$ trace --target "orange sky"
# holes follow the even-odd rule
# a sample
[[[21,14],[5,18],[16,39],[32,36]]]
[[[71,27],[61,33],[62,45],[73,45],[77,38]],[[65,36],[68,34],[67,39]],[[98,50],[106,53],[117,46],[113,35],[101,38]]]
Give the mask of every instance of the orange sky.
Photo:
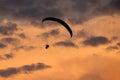
[[[0,3],[0,80],[120,80],[120,11],[119,0],[61,0],[7,0],[3,1],[1,0]],[[46,17],[51,17],[49,16],[59,18],[65,21],[69,25],[73,32],[73,36],[71,38],[69,32],[61,25],[55,22],[49,21],[42,23],[42,19]],[[46,44],[50,45],[49,49],[45,49]]]
[[[107,80],[118,80],[120,79],[119,75],[120,71],[120,62],[119,64],[120,58],[119,53],[119,49],[107,50],[106,49],[107,47],[116,45],[117,42],[119,42],[119,34],[120,26],[119,22],[120,20],[120,16],[118,15],[114,15],[116,16],[105,16],[97,17],[86,22],[81,25],[76,25],[74,29],[75,35],[71,38],[70,39],[67,32],[63,30],[59,26],[57,27],[61,29],[60,34],[55,37],[51,37],[46,40],[48,41],[40,40],[43,38],[39,37],[36,38],[36,35],[41,34],[45,31],[44,29],[40,30],[37,28],[32,27],[27,23],[23,24],[19,22],[15,22],[20,26],[21,26],[21,29],[24,28],[23,32],[25,32],[28,38],[26,39],[21,39],[21,43],[16,45],[18,46],[22,44],[23,45],[29,46],[33,46],[36,48],[27,49],[23,49],[13,50],[10,52],[14,53],[14,58],[6,60],[1,60],[0,65],[0,69],[6,69],[11,67],[16,68],[18,68],[24,65],[29,64],[35,64],[41,62],[47,65],[51,65],[51,68],[40,70],[33,71],[27,74],[23,72],[9,76],[8,78],[0,77],[0,80],[31,80],[59,80]],[[76,36],[75,37],[77,29],[78,30],[82,30],[84,29],[88,34],[89,35],[100,36],[104,36],[108,38],[111,42],[107,44],[103,45],[100,45],[96,47],[88,46],[83,44],[82,42],[85,38],[80,38]],[[60,41],[61,40],[70,40],[74,42],[78,47],[73,47],[75,46],[70,47],[60,46],[54,46],[53,44],[58,41]],[[4,49],[0,49],[1,51],[1,56],[10,51],[12,47],[10,44],[9,47]],[[50,45],[50,48],[46,50],[44,47],[47,42],[51,44]],[[112,41],[112,37],[115,37],[113,36],[118,36],[118,38],[117,39]],[[17,36],[13,34],[13,37],[17,38]],[[22,31],[19,31],[15,34],[19,33],[18,34]],[[110,27],[108,29],[107,25],[108,26]],[[5,20],[4,23],[5,25]]]

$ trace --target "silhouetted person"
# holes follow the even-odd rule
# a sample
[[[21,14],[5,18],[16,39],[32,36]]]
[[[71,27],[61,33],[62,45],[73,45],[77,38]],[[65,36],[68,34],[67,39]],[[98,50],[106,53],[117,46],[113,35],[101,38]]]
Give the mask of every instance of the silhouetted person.
[[[44,48],[48,49],[49,47],[49,45],[45,45],[47,46]]]

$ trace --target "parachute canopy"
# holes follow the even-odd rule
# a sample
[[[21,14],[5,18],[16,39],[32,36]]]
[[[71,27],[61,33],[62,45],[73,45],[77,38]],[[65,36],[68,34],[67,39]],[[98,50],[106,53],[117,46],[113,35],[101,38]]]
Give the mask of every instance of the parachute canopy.
[[[49,21],[55,21],[63,25],[67,30],[70,34],[71,38],[73,34],[71,29],[67,23],[60,19],[52,17],[47,17],[43,19],[42,22],[47,21],[51,20]]]

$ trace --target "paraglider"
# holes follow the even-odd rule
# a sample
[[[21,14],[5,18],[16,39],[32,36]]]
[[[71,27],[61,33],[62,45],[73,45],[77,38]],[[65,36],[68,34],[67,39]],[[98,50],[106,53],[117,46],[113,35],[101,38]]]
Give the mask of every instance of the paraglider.
[[[71,29],[67,23],[66,23],[62,20],[57,18],[51,17],[47,17],[43,19],[42,22],[50,20],[51,21],[55,21],[61,24],[67,29],[70,34],[71,38],[73,34]]]
[[[46,45],[45,48],[48,49],[49,47],[49,45]]]
[[[52,17],[47,17],[43,19],[42,22],[47,21],[51,20],[49,21],[55,21],[61,24],[67,29],[70,34],[71,38],[73,35],[73,33],[71,29],[67,23],[60,19]],[[48,49],[49,47],[49,45],[46,45],[45,48]]]

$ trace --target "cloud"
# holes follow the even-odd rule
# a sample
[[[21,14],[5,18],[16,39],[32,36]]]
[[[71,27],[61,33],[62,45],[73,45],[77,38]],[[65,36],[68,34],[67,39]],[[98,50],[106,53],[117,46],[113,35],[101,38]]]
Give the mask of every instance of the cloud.
[[[62,15],[62,14],[59,10],[59,9],[54,6],[58,6],[56,5],[56,1],[48,0],[50,1],[46,0],[35,0],[37,1],[29,0],[23,0],[17,1],[19,0],[14,0],[8,1],[10,0],[6,0],[4,1],[0,1],[1,5],[0,10],[1,15],[8,15],[14,18],[21,19],[27,19],[32,21],[34,18],[34,21],[39,20],[44,17],[49,16],[55,16],[57,17]]]
[[[10,59],[14,57],[13,53],[8,53],[4,55],[5,59]]]
[[[109,46],[105,49],[109,51],[114,50],[119,50],[120,48],[120,43],[118,41],[116,44],[112,46]]]
[[[33,65],[25,65],[22,67],[20,68],[24,71],[22,72],[29,72],[37,70],[46,69],[44,68],[49,68],[51,67],[42,63],[37,63],[36,65],[32,64]]]
[[[42,36],[45,38],[47,38],[51,36],[56,36],[60,34],[58,33],[60,33],[58,29],[54,29],[48,32],[43,33]],[[38,36],[39,38],[39,35]]]
[[[69,19],[74,19],[70,21],[72,22],[75,18],[76,23],[83,23],[83,22],[95,17],[101,15],[111,15],[115,13],[119,14],[120,10],[119,12],[120,7],[119,4],[120,1],[118,0],[105,0],[107,1],[103,0],[74,0],[73,3],[75,3],[71,6],[73,6],[72,9],[77,12],[79,13],[77,14],[73,18],[69,17],[71,18]],[[82,16],[79,16],[80,15]]]
[[[0,76],[3,77],[8,77],[14,74],[20,73],[19,72],[19,70],[15,68],[9,68],[5,70],[0,70]]]
[[[111,41],[119,40],[118,39],[118,37],[117,36],[113,36],[111,39]]]
[[[27,51],[37,48],[33,46],[27,46],[21,45],[23,46],[18,46],[13,49],[14,50],[18,51],[19,50],[23,49]]]
[[[25,34],[23,33],[22,33],[18,35],[20,38],[25,39],[27,38]]]
[[[120,46],[120,42],[118,42],[117,45]]]
[[[98,36],[96,37],[91,37],[83,41],[83,44],[86,45],[93,46],[93,47],[101,45],[106,44],[110,42],[108,39],[108,38],[102,36]]]
[[[88,74],[84,74],[79,80],[103,80],[100,76],[100,75],[89,73]]]
[[[7,53],[5,54],[0,56],[0,59],[1,61],[4,60],[12,59],[14,56],[14,54],[12,53]]]
[[[14,33],[17,29],[17,24],[12,23],[8,23],[5,25],[1,25],[0,28],[0,34],[5,35],[10,35]]]
[[[3,48],[7,47],[5,44],[0,42],[0,48]]]
[[[87,1],[81,0],[75,0],[74,8],[75,10],[80,12],[81,13],[85,13],[92,9],[92,7],[96,7],[97,5],[97,4],[101,3],[99,1],[101,0],[85,0]]]
[[[111,2],[114,8],[118,10],[120,9],[120,0],[113,0],[115,1]]]
[[[107,50],[111,50],[109,51],[114,50],[118,50],[120,48],[117,46],[110,46],[105,49]]]
[[[70,41],[62,41],[55,43],[55,46],[59,46],[70,47],[79,47],[77,45]]]
[[[108,15],[112,12],[118,13],[120,7],[119,6],[119,0],[73,0],[65,0],[67,1],[61,0],[57,1],[49,0],[34,0],[36,1],[30,0],[19,0],[21,1],[15,0],[6,0],[4,1],[0,1],[1,5],[0,6],[0,15],[3,16],[8,16],[14,18],[14,19],[18,19],[25,20],[25,19],[29,20],[32,24],[39,25],[41,24],[41,19],[43,19],[45,17],[50,17],[48,16],[56,17],[64,19],[66,18],[72,23],[81,23],[85,21],[95,17],[99,15],[97,14],[100,13],[102,15]],[[106,14],[104,13],[107,12]],[[43,27],[42,25],[41,27]]]
[[[2,42],[6,44],[16,44],[20,41],[18,39],[10,37],[5,37],[7,38],[2,38],[1,41]]]
[[[111,14],[118,13],[119,14],[120,13],[119,8],[120,10],[120,1],[118,0],[107,0],[110,1],[109,4],[104,7],[99,8],[98,11],[103,14]]]
[[[89,35],[85,30],[82,30],[78,31],[76,36],[79,38],[85,38],[89,36]]]
[[[24,73],[29,73],[33,71],[47,69],[45,68],[50,68],[52,66],[46,65],[43,63],[36,63],[38,64],[25,65],[21,67],[17,68],[10,68],[2,70],[0,70],[0,76],[5,78],[10,77],[17,74]]]

